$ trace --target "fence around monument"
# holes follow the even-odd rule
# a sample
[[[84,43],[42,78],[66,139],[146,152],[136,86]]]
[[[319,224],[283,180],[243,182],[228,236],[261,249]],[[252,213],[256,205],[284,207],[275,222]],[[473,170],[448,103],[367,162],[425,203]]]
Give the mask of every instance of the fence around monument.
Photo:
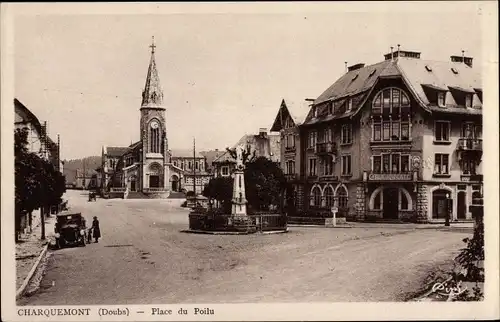
[[[250,214],[246,216],[235,216],[218,212],[204,212],[194,211],[189,216],[189,226],[191,230],[213,231],[254,232],[283,231],[287,231],[287,219],[286,215],[267,212],[261,212]]]

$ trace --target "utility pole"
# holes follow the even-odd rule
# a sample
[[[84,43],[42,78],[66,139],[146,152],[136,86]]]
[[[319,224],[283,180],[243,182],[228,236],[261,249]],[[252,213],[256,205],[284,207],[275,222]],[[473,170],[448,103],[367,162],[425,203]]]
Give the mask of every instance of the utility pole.
[[[193,138],[193,159],[194,157],[193,166],[193,187],[195,199],[195,206],[196,204],[196,151],[195,142],[195,138]]]
[[[48,139],[47,138],[47,123],[45,120],[42,130],[41,139],[41,144],[42,156],[45,160],[46,156]],[[46,236],[45,235],[45,219],[47,207],[45,204],[42,204],[40,208],[41,230],[41,240],[45,240]]]
[[[85,178],[85,156],[82,160],[83,166],[83,175],[82,182],[83,190],[85,190],[85,183],[86,185]]]

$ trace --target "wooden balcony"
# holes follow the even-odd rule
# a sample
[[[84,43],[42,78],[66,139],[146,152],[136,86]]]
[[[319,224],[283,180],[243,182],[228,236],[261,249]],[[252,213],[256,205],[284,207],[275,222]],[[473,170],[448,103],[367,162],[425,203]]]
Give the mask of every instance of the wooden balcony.
[[[462,138],[458,140],[458,145],[457,149],[460,151],[472,151],[481,152],[483,151],[482,146],[482,139]]]
[[[326,155],[336,155],[337,151],[337,147],[335,142],[326,142],[322,143],[317,143],[316,146],[316,154],[325,156]]]

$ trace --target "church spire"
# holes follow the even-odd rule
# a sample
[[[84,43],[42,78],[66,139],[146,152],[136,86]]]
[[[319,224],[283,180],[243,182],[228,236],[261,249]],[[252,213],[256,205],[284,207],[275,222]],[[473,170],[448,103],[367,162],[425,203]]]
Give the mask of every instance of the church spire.
[[[142,102],[141,107],[162,107],[163,101],[163,92],[161,88],[160,82],[155,60],[155,52],[156,46],[154,42],[154,35],[152,38],[152,43],[149,47],[151,48],[151,56],[147,76],[144,90],[142,94]]]

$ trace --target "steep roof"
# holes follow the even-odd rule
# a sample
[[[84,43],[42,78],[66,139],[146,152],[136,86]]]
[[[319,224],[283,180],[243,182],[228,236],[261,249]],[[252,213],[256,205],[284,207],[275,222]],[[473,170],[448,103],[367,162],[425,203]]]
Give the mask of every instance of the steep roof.
[[[154,43],[154,36],[153,38],[153,42],[151,46],[151,56],[146,79],[145,86],[142,96],[142,107],[162,107],[163,103],[163,91],[161,87],[158,71],[156,66],[155,55],[155,50],[156,46]]]
[[[342,98],[342,97],[355,95],[368,90],[372,88],[379,77],[384,77],[399,76],[400,74],[396,66],[396,61],[387,60],[381,62],[348,72],[342,76],[319,96],[314,102],[314,106],[327,101]]]
[[[15,109],[26,116],[25,118],[23,117],[19,118],[17,114],[16,113],[15,123],[31,123],[37,131],[38,135],[42,135],[42,127],[41,123],[34,113],[33,113],[22,103],[16,98],[14,98],[14,103]]]
[[[282,99],[279,110],[271,127],[271,131],[276,132],[281,130],[283,125],[282,123],[285,119],[287,113],[294,123],[295,126],[302,124],[306,118],[310,109],[310,103],[304,100],[299,102],[295,101]]]
[[[482,103],[476,94],[473,99],[473,108],[466,108],[455,101],[452,91],[459,91],[465,93],[474,93],[482,90],[481,77],[477,71],[462,62],[448,62],[424,60],[417,58],[399,57],[393,60],[389,59],[378,63],[350,71],[342,76],[315,100],[314,107],[329,101],[334,101],[336,106],[342,106],[346,104],[347,98],[353,98],[353,107],[351,111],[346,109],[341,113],[313,116],[309,114],[304,124],[314,124],[340,118],[353,116],[359,112],[372,89],[380,78],[401,77],[420,105],[427,111],[473,115],[482,115]],[[442,91],[446,91],[446,107],[437,107],[435,103],[430,102],[424,88]]]
[[[200,151],[200,154],[204,156],[208,165],[211,166],[213,161],[225,152],[225,150],[210,150],[208,151]]]
[[[481,76],[478,71],[463,63],[455,62],[444,62],[405,58],[401,58],[397,60],[398,68],[408,83],[410,83],[414,92],[425,105],[431,104],[424,90],[423,86],[432,86],[445,90],[454,89],[466,92],[475,93],[475,89],[482,88]],[[445,100],[453,103],[447,104],[449,108],[459,105],[451,98]],[[478,100],[475,105],[480,107],[482,103]]]
[[[124,154],[129,150],[129,147],[113,147],[109,146],[106,148],[106,152],[107,156],[114,157],[120,157]]]

